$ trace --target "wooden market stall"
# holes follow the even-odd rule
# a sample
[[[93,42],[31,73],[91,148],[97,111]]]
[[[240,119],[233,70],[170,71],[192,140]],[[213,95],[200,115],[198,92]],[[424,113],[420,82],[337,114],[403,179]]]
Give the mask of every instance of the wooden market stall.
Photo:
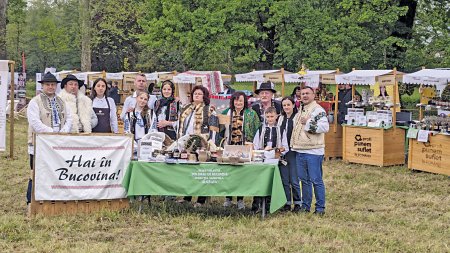
[[[450,140],[449,129],[446,123],[444,128],[440,123],[437,130],[433,134],[428,136],[428,142],[420,142],[414,138],[409,138],[408,168],[414,170],[418,170],[441,174],[450,176]],[[448,86],[450,79],[450,69],[422,69],[422,70],[409,74],[404,75],[403,80],[404,83],[421,85],[428,85],[435,86],[438,94],[440,95],[441,99],[431,102],[431,104],[419,104],[420,110],[419,120],[423,120],[422,107],[427,106],[430,108],[450,112],[450,102],[447,98],[447,96],[442,96],[446,87]]]
[[[376,124],[367,126],[367,119],[368,115],[359,116],[355,125],[343,124],[343,160],[354,163],[382,166],[400,165],[405,163],[405,130],[396,126],[396,112],[399,104],[398,97],[398,80],[401,79],[402,73],[399,73],[395,70],[354,70],[350,73],[336,76],[336,83],[343,84],[353,84],[352,91],[354,95],[355,89],[354,85],[381,85],[392,86],[393,96],[393,100],[391,109],[392,114],[389,114],[385,111],[386,122],[377,119]],[[388,123],[392,119],[392,125]],[[364,108],[362,110],[364,115]]]
[[[186,72],[180,73],[173,77],[173,81],[175,84],[180,100],[182,104],[188,104],[191,94],[192,87],[196,85],[201,85],[205,87],[210,91],[210,95],[216,95],[224,90],[223,85],[222,75],[220,71],[195,71],[191,70]]]
[[[318,101],[326,110],[328,115],[333,114],[333,124],[330,128],[329,132],[325,134],[325,152],[324,157],[325,159],[338,158],[342,157],[342,126],[338,124],[337,118],[338,102],[338,89],[337,84],[335,89],[335,99],[331,100],[322,101]],[[327,85],[335,85],[336,83],[335,78],[336,75],[339,74],[339,69],[335,70],[312,70],[314,71],[306,70],[302,70],[297,73],[291,74],[286,74],[285,79],[286,83],[302,83],[306,85],[315,89],[319,88],[320,84]]]
[[[240,74],[235,74],[236,82],[252,82],[253,84],[253,92],[255,92],[258,87],[261,83],[266,81],[270,81],[273,83],[281,83],[282,87],[281,96],[284,97],[285,95],[285,75],[288,74],[292,74],[292,72],[286,71],[283,68],[276,70],[255,70],[251,72]]]

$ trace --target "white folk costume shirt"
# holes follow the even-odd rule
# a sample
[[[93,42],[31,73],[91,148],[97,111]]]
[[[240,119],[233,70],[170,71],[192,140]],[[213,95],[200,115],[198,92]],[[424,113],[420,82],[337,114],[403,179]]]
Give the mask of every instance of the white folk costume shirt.
[[[267,127],[271,128],[270,129],[269,134],[269,139],[272,140],[272,129],[275,127],[279,127],[277,126],[268,126],[264,124],[260,129],[262,129],[262,133],[260,134],[259,128],[256,133],[253,141],[253,145],[255,150],[264,150],[265,148],[263,145],[262,140],[264,139],[264,135]],[[289,149],[289,145],[288,144],[286,131],[284,131],[283,135],[282,133],[281,146],[285,149],[282,153],[283,155],[286,154]],[[264,154],[265,158],[271,159],[275,158],[275,150],[270,150],[272,151],[265,151]],[[271,145],[271,142],[266,145]]]
[[[72,119],[70,110],[66,105],[65,107],[66,123],[62,126],[55,126],[56,121],[54,118],[54,127],[51,127],[44,124],[40,118],[40,109],[36,99],[32,99],[29,103],[27,107],[27,116],[30,128],[32,128],[35,133],[69,133],[71,129],[72,125]],[[30,142],[28,145],[28,153],[32,155],[34,154],[34,147]]]
[[[159,115],[156,115],[155,111],[153,111],[152,120],[152,125],[151,129],[158,129],[157,124],[158,122],[165,121],[166,119],[166,110],[170,109],[169,108],[169,106],[165,106],[161,107]],[[174,121],[176,122],[172,122],[171,126],[175,129],[177,128],[178,122],[179,121]]]
[[[123,121],[129,108],[135,108],[136,106],[136,102],[137,92],[135,91],[132,96],[128,96],[125,100],[120,117]],[[149,109],[153,110],[154,109],[154,105],[157,99],[157,96],[155,95],[149,95],[149,99],[148,104]]]
[[[110,113],[110,121],[111,129],[113,133],[118,133],[118,126],[117,111],[116,106],[114,101],[111,97],[107,97],[109,103]],[[104,96],[103,98],[97,98],[99,97],[94,98],[92,106],[94,108],[103,108],[108,109],[108,104]]]

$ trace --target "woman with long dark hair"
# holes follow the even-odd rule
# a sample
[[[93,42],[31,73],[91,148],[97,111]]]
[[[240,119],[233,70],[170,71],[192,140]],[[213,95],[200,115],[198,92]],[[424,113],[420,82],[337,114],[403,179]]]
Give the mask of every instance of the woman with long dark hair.
[[[173,140],[177,140],[176,132],[176,128],[178,121],[178,115],[180,107],[180,102],[176,101],[174,96],[175,90],[175,85],[171,81],[167,80],[162,83],[161,88],[161,96],[155,103],[153,112],[152,123],[152,129],[156,129],[160,132],[163,132]]]
[[[291,95],[292,99],[293,97],[294,104],[297,110],[298,109],[299,109],[301,105],[301,86],[296,86],[293,91]]]
[[[280,164],[279,166],[282,182],[284,188],[287,201],[282,211],[291,211],[292,199],[293,197],[294,207],[293,212],[296,212],[300,211],[301,205],[301,198],[299,180],[297,173],[296,158],[296,152],[289,150],[285,155],[285,159],[288,164]],[[280,129],[281,135],[285,132],[287,138],[289,148],[290,146],[290,141],[292,133],[294,127],[293,120],[297,113],[297,109],[295,105],[294,99],[291,97],[284,97],[282,100],[282,104],[283,110],[278,120],[278,125]],[[290,194],[292,189],[292,195]]]
[[[244,145],[247,143],[253,143],[253,139],[255,134],[260,126],[260,122],[259,117],[256,112],[252,109],[248,107],[248,101],[246,95],[240,91],[236,91],[232,96],[230,100],[230,107],[221,113],[230,117],[230,124],[226,126],[225,133],[225,137],[229,145]],[[244,209],[245,205],[242,196],[237,196],[237,205],[238,209]],[[232,205],[232,196],[227,196],[223,206],[228,207]]]
[[[92,127],[92,132],[109,133],[118,133],[118,124],[116,106],[114,100],[106,95],[108,91],[108,88],[106,80],[102,78],[99,78],[94,81],[93,86],[91,92],[92,106],[95,113],[98,119],[98,123],[93,129]]]

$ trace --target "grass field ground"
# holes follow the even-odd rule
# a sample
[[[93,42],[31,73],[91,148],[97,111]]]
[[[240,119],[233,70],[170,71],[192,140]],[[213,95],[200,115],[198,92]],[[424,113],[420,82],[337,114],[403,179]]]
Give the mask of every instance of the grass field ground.
[[[0,200],[0,252],[214,252],[450,252],[450,182],[448,176],[413,172],[404,167],[389,167],[385,168],[345,163],[341,161],[328,161],[324,163],[324,178],[327,190],[327,212],[325,216],[319,217],[309,214],[277,213],[271,215],[262,221],[247,210],[225,209],[221,206],[223,198],[213,198],[211,204],[200,209],[157,201],[150,207],[146,207],[142,213],[138,213],[136,207],[120,212],[105,211],[95,214],[85,215],[27,218],[25,214],[25,191],[29,171],[26,144],[27,121],[21,118],[16,124],[14,160],[6,158],[7,152],[0,154]],[[250,205],[251,197],[245,197],[246,205]]]

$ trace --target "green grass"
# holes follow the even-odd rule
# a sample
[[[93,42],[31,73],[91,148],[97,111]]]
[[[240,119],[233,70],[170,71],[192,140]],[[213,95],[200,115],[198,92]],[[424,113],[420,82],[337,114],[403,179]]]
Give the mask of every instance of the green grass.
[[[7,152],[0,154],[0,199],[0,252],[214,252],[422,252],[450,252],[449,240],[450,228],[450,193],[448,176],[425,173],[414,173],[403,167],[393,167],[383,168],[332,161],[324,163],[324,176],[327,192],[327,214],[323,217],[317,217],[311,214],[304,215],[275,213],[263,221],[248,211],[227,210],[221,207],[223,198],[214,198],[209,206],[197,209],[188,206],[156,201],[151,207],[146,206],[140,215],[136,206],[121,212],[106,211],[89,215],[63,215],[55,217],[37,217],[30,219],[25,216],[25,192],[29,170],[26,146],[26,120],[16,121],[15,138],[15,159],[11,160],[6,157]],[[246,196],[247,206],[252,200]]]

